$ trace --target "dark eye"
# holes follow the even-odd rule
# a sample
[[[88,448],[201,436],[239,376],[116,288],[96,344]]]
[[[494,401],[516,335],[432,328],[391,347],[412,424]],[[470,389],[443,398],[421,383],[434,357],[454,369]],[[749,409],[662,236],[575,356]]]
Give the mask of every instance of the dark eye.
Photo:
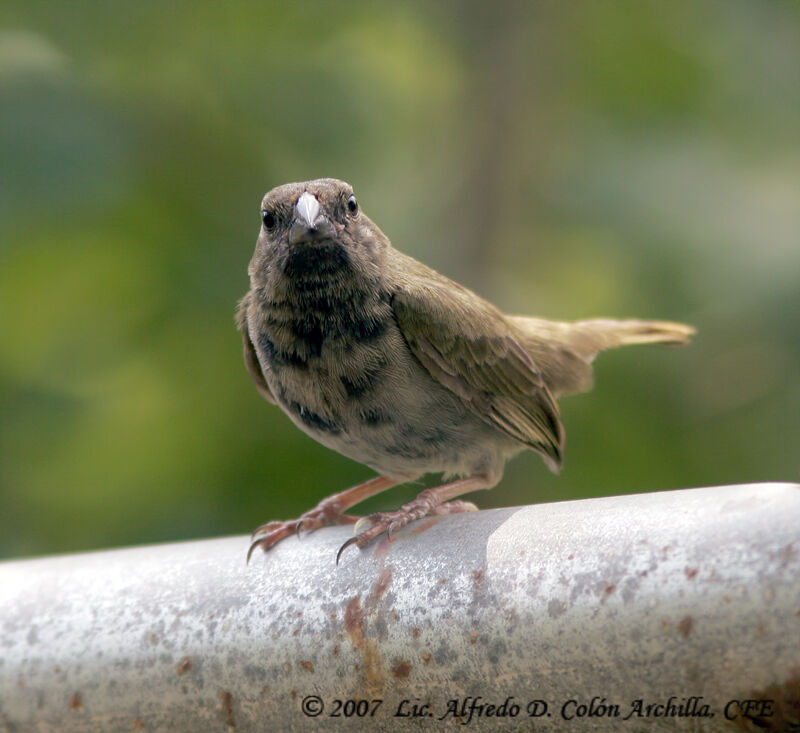
[[[347,201],[347,208],[349,213],[354,216],[358,211],[358,204],[356,200],[355,196],[351,195]]]
[[[262,210],[261,215],[264,228],[268,230],[272,230],[276,224],[276,220],[274,215],[271,211],[267,210]]]

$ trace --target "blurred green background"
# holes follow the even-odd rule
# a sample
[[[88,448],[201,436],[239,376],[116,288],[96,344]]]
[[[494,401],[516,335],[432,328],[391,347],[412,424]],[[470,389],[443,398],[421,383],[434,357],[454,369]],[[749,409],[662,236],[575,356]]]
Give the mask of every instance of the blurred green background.
[[[484,507],[682,487],[767,480],[799,480],[800,400],[800,4],[788,2],[397,3],[337,2],[46,3],[5,0],[0,9],[0,556],[8,557],[247,532],[266,519],[294,517],[326,495],[369,477],[372,472],[314,443],[256,394],[243,365],[233,315],[259,228],[259,202],[265,190],[287,181],[333,176],[351,181],[363,207],[399,248],[468,285],[510,312],[569,319],[604,315],[686,320],[700,329],[689,349],[631,348],[598,359],[594,392],[561,402],[568,437],[565,470],[555,478],[531,452],[512,460],[501,485],[474,498]],[[420,489],[410,485],[371,500],[364,509],[394,508]]]

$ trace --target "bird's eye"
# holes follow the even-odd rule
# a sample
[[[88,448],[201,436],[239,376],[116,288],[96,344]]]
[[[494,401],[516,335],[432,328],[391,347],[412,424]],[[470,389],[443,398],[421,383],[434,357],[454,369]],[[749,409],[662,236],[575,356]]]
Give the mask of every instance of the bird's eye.
[[[355,216],[358,212],[358,204],[356,200],[355,196],[351,195],[347,201],[347,208],[350,215]]]
[[[270,230],[274,229],[276,224],[276,220],[274,215],[271,211],[267,210],[262,210],[261,215],[263,225],[265,229]]]

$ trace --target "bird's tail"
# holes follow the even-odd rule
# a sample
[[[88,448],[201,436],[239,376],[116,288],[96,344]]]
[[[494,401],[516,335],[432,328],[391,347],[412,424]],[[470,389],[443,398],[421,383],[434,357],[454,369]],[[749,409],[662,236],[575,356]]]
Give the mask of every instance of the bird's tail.
[[[512,317],[511,321],[517,326],[521,343],[538,367],[542,370],[545,381],[556,396],[588,390],[592,386],[591,364],[597,354],[608,349],[624,345],[658,343],[668,345],[680,345],[688,343],[695,330],[692,326],[674,322],[634,320],[594,319],[569,323],[526,317]]]
[[[691,326],[675,322],[659,321],[597,319],[569,323],[570,341],[583,357],[591,361],[597,353],[612,348],[626,345],[656,343],[668,345],[686,345],[696,330]]]

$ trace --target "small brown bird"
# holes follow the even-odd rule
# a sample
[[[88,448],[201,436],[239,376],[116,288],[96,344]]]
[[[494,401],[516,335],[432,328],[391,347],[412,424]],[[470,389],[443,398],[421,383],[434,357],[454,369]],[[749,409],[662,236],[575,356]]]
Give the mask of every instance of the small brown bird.
[[[526,447],[539,453],[552,471],[560,470],[565,436],[555,399],[587,390],[592,386],[592,361],[598,352],[617,346],[644,343],[685,344],[695,329],[672,322],[596,319],[570,323],[507,315],[473,292],[393,248],[388,238],[360,209],[351,185],[333,178],[281,185],[267,193],[261,204],[261,230],[249,269],[250,289],[240,302],[237,318],[247,367],[261,396],[280,407],[299,428],[324,445],[374,469],[381,475],[326,499],[296,520],[270,522],[256,529],[250,553],[259,546],[266,550],[293,532],[360,521],[345,511],[370,496],[428,473],[443,473],[446,484],[425,490],[397,511],[372,514],[356,526],[357,534],[338,551],[355,542],[359,548],[426,515],[475,510],[475,505],[456,499],[464,493],[493,487],[501,478],[506,460]]]

